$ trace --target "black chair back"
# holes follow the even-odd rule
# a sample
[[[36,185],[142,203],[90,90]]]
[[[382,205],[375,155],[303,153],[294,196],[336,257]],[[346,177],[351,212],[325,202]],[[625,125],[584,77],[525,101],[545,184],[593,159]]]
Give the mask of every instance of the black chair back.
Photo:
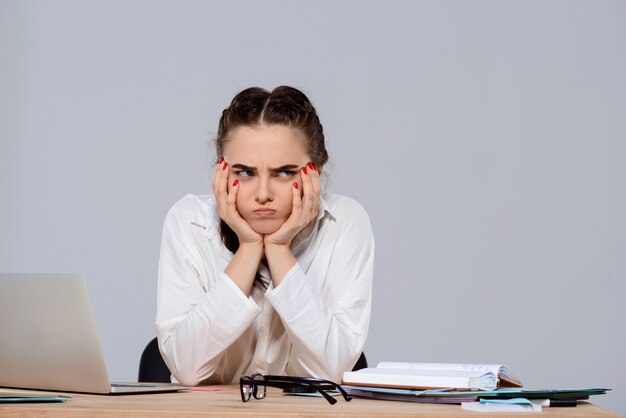
[[[157,338],[153,338],[147,345],[142,354],[140,361],[138,377],[138,382],[148,382],[169,383],[171,380],[171,373],[161,355],[158,345]]]

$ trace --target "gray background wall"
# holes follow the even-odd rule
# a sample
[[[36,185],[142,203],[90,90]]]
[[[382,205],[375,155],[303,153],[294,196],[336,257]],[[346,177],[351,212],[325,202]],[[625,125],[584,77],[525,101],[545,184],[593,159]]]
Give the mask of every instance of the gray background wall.
[[[75,272],[86,274],[111,376],[123,380],[135,379],[140,352],[154,333],[157,264],[162,223],[169,206],[186,193],[210,193],[210,145],[220,112],[236,92],[247,86],[296,85],[311,96],[323,120],[332,157],[328,190],[357,198],[369,211],[377,242],[373,317],[366,352],[372,365],[384,360],[505,363],[530,387],[604,386],[615,390],[595,402],[626,415],[625,309],[626,239],[626,1],[264,1],[201,2],[127,1],[0,1],[0,271]]]

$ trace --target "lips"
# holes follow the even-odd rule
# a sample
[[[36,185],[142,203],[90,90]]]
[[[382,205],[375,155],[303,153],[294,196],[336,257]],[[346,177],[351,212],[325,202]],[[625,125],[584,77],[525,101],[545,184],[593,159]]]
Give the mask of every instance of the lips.
[[[260,217],[269,217],[273,216],[276,212],[276,210],[270,209],[258,209],[253,211],[254,214]]]

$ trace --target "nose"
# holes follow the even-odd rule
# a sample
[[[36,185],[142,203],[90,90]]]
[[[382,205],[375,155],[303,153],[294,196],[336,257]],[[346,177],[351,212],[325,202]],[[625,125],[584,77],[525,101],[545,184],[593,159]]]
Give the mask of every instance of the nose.
[[[273,194],[271,189],[270,178],[264,178],[260,175],[258,182],[258,186],[256,192],[255,201],[261,204],[264,204],[273,200]]]

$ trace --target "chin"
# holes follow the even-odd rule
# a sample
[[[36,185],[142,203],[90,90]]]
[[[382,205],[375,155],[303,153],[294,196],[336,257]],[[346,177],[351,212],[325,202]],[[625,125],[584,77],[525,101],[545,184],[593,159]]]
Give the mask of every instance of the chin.
[[[283,220],[274,220],[270,221],[261,221],[249,223],[252,229],[259,234],[266,235],[272,234],[277,231],[284,222]]]

